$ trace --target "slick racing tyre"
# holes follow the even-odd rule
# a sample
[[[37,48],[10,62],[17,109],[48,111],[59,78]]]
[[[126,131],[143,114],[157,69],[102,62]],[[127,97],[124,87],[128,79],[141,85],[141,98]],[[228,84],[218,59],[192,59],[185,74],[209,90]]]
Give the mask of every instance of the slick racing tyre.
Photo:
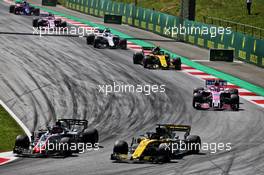
[[[30,145],[30,142],[28,136],[24,135],[18,135],[16,138],[15,143],[15,147],[24,148],[24,149],[28,149]]]
[[[65,28],[67,27],[67,24],[64,20],[60,25],[60,27]]]
[[[144,58],[143,61],[143,67],[146,68],[147,68],[148,64],[148,60]]]
[[[126,48],[127,50],[127,40],[125,39],[121,39],[119,42],[119,46],[120,48],[125,50]]]
[[[143,53],[142,52],[138,52],[134,54],[133,57],[133,63],[136,64],[140,64],[142,61],[144,57]]]
[[[175,70],[181,70],[181,59],[180,58],[177,58],[173,59],[172,63],[174,66]]]
[[[194,154],[198,154],[200,152],[201,144],[201,138],[199,136],[195,135],[189,135],[187,138],[187,144],[189,151],[189,153]]]
[[[231,104],[231,106],[232,110],[237,111],[239,110],[239,102],[240,104],[239,100],[239,96],[235,94],[231,94],[230,100]]]
[[[122,140],[119,140],[115,142],[113,150],[113,153],[120,154],[128,154],[128,143]]]
[[[11,5],[9,9],[9,13],[14,13],[15,9],[15,5]]]
[[[86,129],[83,134],[83,142],[86,143],[90,143],[94,146],[95,143],[98,143],[99,139],[99,135],[97,129],[91,128],[87,129]]]
[[[157,150],[157,157],[153,160],[157,163],[161,162],[164,163],[170,162],[171,158],[171,152],[170,148],[166,145],[168,143],[164,143],[160,144]]]
[[[61,155],[65,157],[70,156],[71,156],[72,152],[70,148],[71,146],[71,139],[68,137],[65,137],[61,138],[60,142],[59,146],[60,144],[60,150],[59,150]]]
[[[99,48],[100,42],[101,40],[96,38],[94,41],[94,48]]]
[[[93,44],[95,39],[95,35],[91,34],[86,37],[87,45],[92,45]]]
[[[32,23],[33,27],[39,27],[38,24],[38,19],[33,19],[33,22]]]
[[[39,16],[40,12],[40,9],[33,9],[33,15],[38,16]]]

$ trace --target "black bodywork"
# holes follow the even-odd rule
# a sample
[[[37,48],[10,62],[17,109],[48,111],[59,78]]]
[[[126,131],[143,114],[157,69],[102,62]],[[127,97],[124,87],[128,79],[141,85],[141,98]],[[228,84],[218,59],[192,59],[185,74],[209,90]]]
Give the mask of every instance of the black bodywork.
[[[70,149],[70,146],[75,144],[75,146],[81,143],[86,144],[88,143],[95,147],[98,142],[99,138],[98,131],[93,128],[88,128],[88,120],[68,119],[59,119],[54,126],[48,127],[44,130],[40,130],[32,133],[31,141],[28,136],[22,135],[17,136],[14,147],[13,152],[20,156],[40,157],[55,156],[68,156],[74,153],[78,153],[80,148],[74,150]],[[49,149],[51,144],[53,149]],[[65,146],[65,150],[63,147],[63,150],[61,146]]]

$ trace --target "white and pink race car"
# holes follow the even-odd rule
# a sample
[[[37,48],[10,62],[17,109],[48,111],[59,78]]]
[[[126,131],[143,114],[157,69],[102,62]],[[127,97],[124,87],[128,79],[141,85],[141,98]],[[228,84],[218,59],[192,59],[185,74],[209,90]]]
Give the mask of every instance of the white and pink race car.
[[[56,17],[52,14],[47,12],[41,12],[39,16],[39,17],[33,19],[33,27],[36,27],[40,29],[42,28],[42,29],[46,28],[51,29],[58,28],[60,28],[58,27],[63,28],[67,27],[67,23],[61,19],[59,18],[54,18]]]
[[[195,109],[217,109],[219,110],[228,109],[236,111],[239,110],[239,103],[240,105],[239,98],[239,94],[238,89],[232,88],[227,88],[227,81],[223,80],[215,79],[211,79],[213,80],[206,80],[206,85],[205,89],[204,87],[197,88],[193,90],[193,102],[192,104]]]

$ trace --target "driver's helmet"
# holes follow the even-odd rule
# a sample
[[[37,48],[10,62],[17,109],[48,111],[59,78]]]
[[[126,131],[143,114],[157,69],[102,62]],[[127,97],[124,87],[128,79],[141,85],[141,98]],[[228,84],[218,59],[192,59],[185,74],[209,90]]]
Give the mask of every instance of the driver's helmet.
[[[152,51],[154,53],[158,54],[160,51],[161,50],[159,46],[155,47]]]
[[[215,81],[214,86],[214,90],[218,92],[220,91],[220,85],[219,81]]]
[[[53,20],[54,19],[54,15],[51,13],[49,13],[47,18],[50,20]]]
[[[51,132],[53,134],[62,133],[63,131],[63,129],[59,126],[53,126]]]
[[[220,86],[220,85],[219,81],[215,81],[214,86],[218,86],[216,87]]]
[[[51,132],[53,134],[62,133],[63,132],[63,128],[61,127],[61,123],[60,122],[56,122],[56,124],[52,127]]]
[[[165,128],[157,127],[156,129],[156,133],[158,133],[160,135],[164,135],[168,132],[167,131]]]

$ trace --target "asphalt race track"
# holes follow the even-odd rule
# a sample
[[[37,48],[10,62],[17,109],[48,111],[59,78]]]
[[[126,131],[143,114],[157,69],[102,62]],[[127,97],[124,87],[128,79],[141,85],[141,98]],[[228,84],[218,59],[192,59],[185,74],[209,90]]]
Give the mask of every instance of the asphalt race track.
[[[49,36],[45,37],[14,35],[0,35],[0,97],[20,118],[30,130],[40,129],[53,122],[58,118],[74,118],[87,119],[90,126],[97,128],[100,133],[100,144],[102,148],[98,151],[92,151],[69,158],[47,158],[43,159],[21,158],[9,164],[0,167],[0,175],[26,174],[56,175],[65,174],[87,174],[91,175],[114,174],[161,174],[165,175],[182,174],[264,174],[264,144],[263,140],[264,110],[253,104],[241,99],[241,110],[237,112],[229,111],[197,111],[192,108],[192,89],[203,85],[205,83],[182,72],[159,70],[147,70],[138,65],[133,65],[132,60],[133,51],[127,50],[96,49],[87,45],[84,38],[56,37]],[[141,164],[111,163],[110,158],[114,141],[121,138],[130,142],[131,137],[153,129],[156,123],[175,123],[192,125],[192,133],[201,136],[203,143],[232,143],[232,151],[219,151],[215,154],[205,150],[199,155],[191,155],[167,164]],[[18,16],[8,13],[8,4],[0,2],[0,32],[33,32],[32,26],[32,17]],[[166,85],[166,93],[153,93],[148,96],[143,93],[114,93],[107,95],[99,92],[98,85],[114,83],[113,81],[125,84],[154,85]]]

